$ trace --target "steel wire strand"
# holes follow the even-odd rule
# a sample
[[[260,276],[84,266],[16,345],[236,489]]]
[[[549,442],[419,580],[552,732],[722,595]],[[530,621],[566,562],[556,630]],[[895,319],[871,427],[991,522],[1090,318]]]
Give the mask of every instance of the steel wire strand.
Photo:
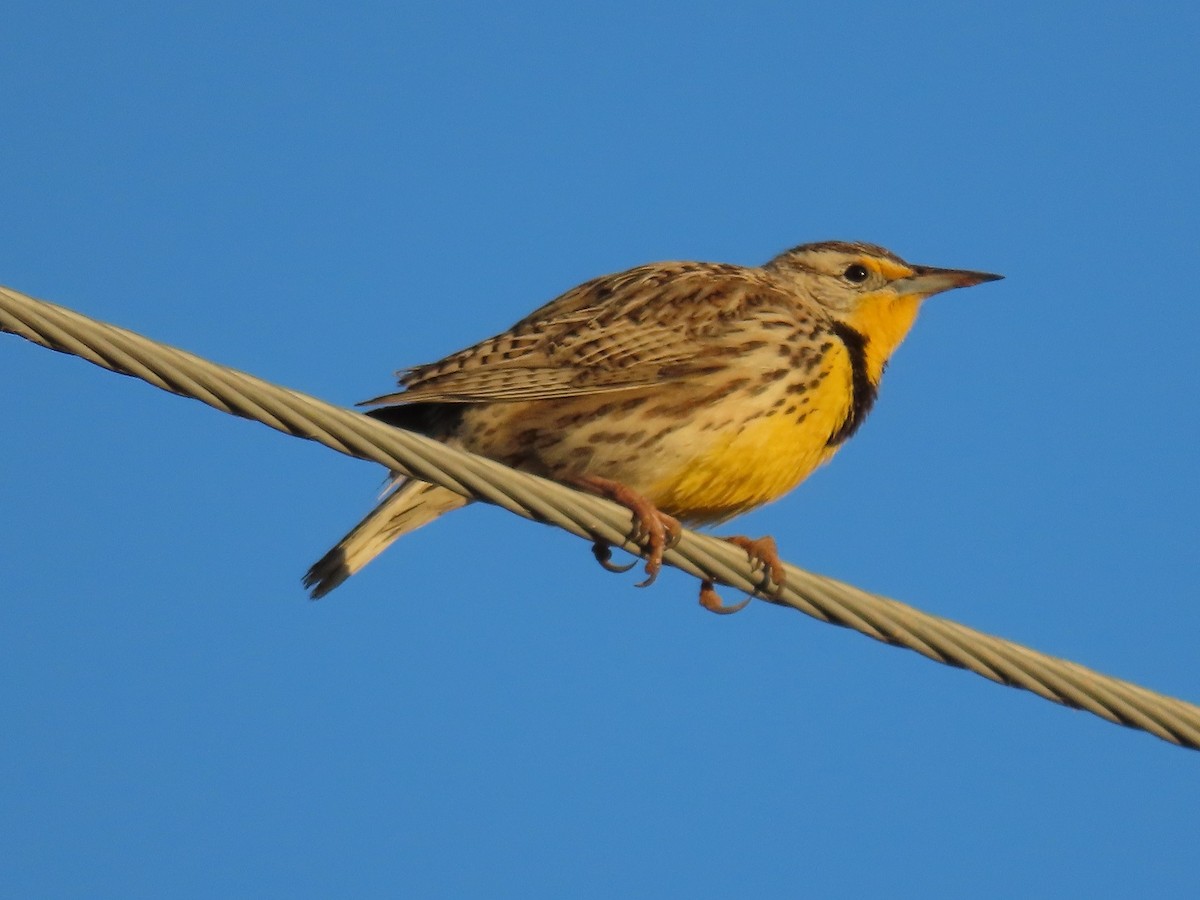
[[[628,539],[631,513],[621,506],[386,425],[361,414],[279,386],[7,288],[0,288],[0,328],[43,346],[66,353],[222,410],[440,485],[468,497],[489,502],[530,519],[557,526],[591,541],[600,541],[637,553],[638,547]],[[1046,699],[1092,713],[1111,722],[1137,728],[1182,746],[1200,750],[1200,707],[978,631],[823,576],[787,565],[786,585],[774,594],[767,593],[763,573],[750,565],[744,552],[718,539],[686,531],[677,546],[667,552],[664,561],[692,575],[713,580],[887,643],[911,649],[930,659],[974,672],[997,683],[1020,687]]]

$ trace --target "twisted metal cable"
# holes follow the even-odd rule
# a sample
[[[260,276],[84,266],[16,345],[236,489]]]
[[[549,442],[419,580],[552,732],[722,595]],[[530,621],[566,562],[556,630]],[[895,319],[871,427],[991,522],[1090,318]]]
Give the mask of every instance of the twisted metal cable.
[[[363,415],[262,380],[55,305],[0,286],[0,328],[53,350],[64,352],[227,412],[445,487],[465,496],[492,503],[529,519],[555,525],[581,537],[639,553],[639,547],[628,540],[632,514],[623,507],[384,424]],[[751,566],[744,551],[718,539],[686,531],[677,546],[667,552],[663,561],[695,576],[706,578],[887,643],[908,648],[935,661],[969,670],[998,683],[1025,689],[1045,699],[1093,713],[1111,722],[1139,729],[1181,746],[1200,750],[1200,707],[920,611],[909,606],[788,565],[785,588],[772,595],[762,594],[763,574]]]

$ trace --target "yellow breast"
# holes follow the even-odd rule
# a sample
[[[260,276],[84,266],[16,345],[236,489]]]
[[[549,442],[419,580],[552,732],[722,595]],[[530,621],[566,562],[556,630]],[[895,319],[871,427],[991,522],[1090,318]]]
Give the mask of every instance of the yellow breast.
[[[680,460],[681,464],[646,491],[648,498],[662,510],[691,523],[716,523],[781,497],[795,487],[838,450],[828,441],[848,415],[852,400],[850,363],[844,348],[838,345],[823,362],[821,370],[804,382],[784,380],[758,396],[740,394],[721,400],[721,409],[708,411],[717,416],[728,416],[734,406],[733,424],[710,434],[697,428],[695,452]]]

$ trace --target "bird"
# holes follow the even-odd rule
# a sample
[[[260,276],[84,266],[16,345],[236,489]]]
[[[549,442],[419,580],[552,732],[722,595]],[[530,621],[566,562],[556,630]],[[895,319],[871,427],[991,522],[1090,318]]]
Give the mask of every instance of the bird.
[[[929,296],[1003,278],[991,273],[909,264],[888,249],[869,243],[832,240],[795,246],[758,267],[682,260],[648,264],[589,280],[547,303],[503,332],[438,361],[398,371],[398,390],[363,402],[369,417],[615,501],[631,510],[631,538],[643,548],[648,585],[660,571],[664,551],[679,537],[681,525],[716,525],[787,494],[830,458],[857,432],[874,405],[885,368]],[[303,581],[314,599],[324,597],[400,537],[470,502],[446,488],[394,473],[390,492],[345,537],[309,569]],[[785,576],[773,539],[732,536],[778,589]],[[701,583],[700,603],[714,612],[732,612],[749,602],[724,606],[707,579]],[[599,543],[592,549],[601,564],[616,572],[608,547]]]

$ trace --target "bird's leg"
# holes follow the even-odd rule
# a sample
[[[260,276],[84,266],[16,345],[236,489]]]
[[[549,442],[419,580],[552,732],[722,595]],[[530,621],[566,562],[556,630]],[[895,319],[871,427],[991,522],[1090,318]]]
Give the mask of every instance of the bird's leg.
[[[570,483],[589,492],[613,501],[629,509],[632,514],[632,525],[630,539],[642,546],[646,561],[645,571],[647,578],[636,586],[645,587],[653,583],[661,570],[663,553],[678,541],[682,530],[679,521],[660,511],[646,497],[621,483],[596,476],[586,475],[569,479]],[[606,570],[619,572],[627,571],[629,567],[621,567],[611,563],[611,551],[607,544],[599,542],[593,546],[593,553],[598,561]]]
[[[763,568],[766,582],[762,587],[769,588],[772,582],[777,590],[784,585],[786,575],[774,539],[769,536],[753,539],[743,536],[729,536],[722,539],[745,550],[753,563],[759,564]],[[716,591],[712,580],[703,580],[698,601],[706,610],[723,615],[741,611],[749,602],[751,597],[747,596],[744,600],[736,604],[726,606]]]

